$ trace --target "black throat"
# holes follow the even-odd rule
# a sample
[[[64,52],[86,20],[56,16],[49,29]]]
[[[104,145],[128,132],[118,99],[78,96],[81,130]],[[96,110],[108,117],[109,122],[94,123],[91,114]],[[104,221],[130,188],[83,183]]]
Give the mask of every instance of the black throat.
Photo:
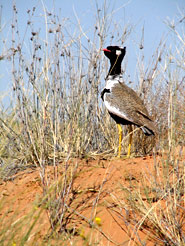
[[[109,70],[109,71],[108,75],[120,75],[121,73],[121,62],[119,58],[116,60],[118,61],[114,60],[116,61],[111,61],[110,59],[111,66]]]

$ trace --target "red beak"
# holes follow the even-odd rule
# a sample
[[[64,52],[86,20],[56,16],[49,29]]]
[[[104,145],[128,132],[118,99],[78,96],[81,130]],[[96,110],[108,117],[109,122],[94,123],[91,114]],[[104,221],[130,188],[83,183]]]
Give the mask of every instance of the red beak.
[[[102,49],[102,50],[108,52],[112,52],[110,50],[106,49]]]

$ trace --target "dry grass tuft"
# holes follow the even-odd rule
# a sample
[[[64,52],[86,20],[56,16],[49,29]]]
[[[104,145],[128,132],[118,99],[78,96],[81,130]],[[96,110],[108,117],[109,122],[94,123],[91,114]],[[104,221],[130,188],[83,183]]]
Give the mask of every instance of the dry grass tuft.
[[[75,198],[73,183],[76,176],[77,164],[70,166],[68,162],[71,157],[85,158],[100,155],[107,157],[117,156],[118,137],[116,125],[111,119],[101,101],[100,92],[104,85],[104,78],[108,69],[108,64],[100,50],[105,46],[105,41],[124,43],[132,29],[129,25],[125,27],[123,34],[116,28],[114,37],[109,31],[111,24],[111,18],[106,17],[109,11],[106,2],[102,11],[96,5],[96,21],[92,31],[93,35],[90,39],[84,31],[77,16],[77,29],[75,33],[70,33],[70,20],[61,19],[56,13],[52,12],[48,14],[44,6],[45,38],[43,39],[42,32],[34,25],[36,8],[27,11],[28,19],[24,37],[19,33],[18,12],[14,4],[11,31],[11,40],[3,48],[3,53],[0,58],[6,62],[11,69],[12,86],[11,91],[12,97],[8,110],[0,110],[0,165],[1,177],[5,179],[11,175],[32,165],[39,168],[43,191],[42,209],[25,219],[10,225],[17,225],[8,237],[8,243],[15,245],[16,233],[21,230],[21,223],[27,223],[31,217],[35,215],[33,223],[29,224],[27,233],[20,240],[20,245],[25,245],[41,213],[46,209],[48,214],[53,235],[57,232],[63,233],[66,237],[70,234],[67,228],[68,220],[75,215],[74,210],[70,210],[70,204]],[[155,177],[149,177],[150,182],[143,180],[143,187],[135,190],[127,190],[127,202],[118,201],[119,207],[122,203],[122,209],[131,209],[131,217],[128,226],[128,232],[131,238],[129,245],[133,245],[139,238],[138,231],[142,229],[147,233],[149,237],[160,245],[180,246],[185,244],[184,223],[185,176],[184,163],[181,158],[185,141],[185,103],[184,99],[185,89],[184,83],[185,59],[184,33],[178,28],[184,24],[184,17],[179,20],[177,27],[168,22],[168,26],[176,37],[177,44],[171,51],[164,42],[160,43],[148,66],[144,66],[144,52],[141,48],[137,71],[138,77],[136,82],[138,94],[142,97],[146,104],[159,129],[159,134],[156,140],[152,138],[145,138],[141,131],[135,131],[132,152],[136,155],[145,155],[151,153],[154,146],[161,157],[155,161],[156,173]],[[2,241],[2,245],[7,245],[7,227],[0,228],[0,234]],[[123,155],[127,152],[127,131],[125,127],[125,137],[123,143]],[[58,176],[58,166],[61,160],[65,160],[62,175]],[[53,179],[51,180],[47,173],[48,164],[53,167]],[[140,240],[140,245],[146,245]],[[109,16],[113,17],[113,11]],[[92,226],[91,222],[86,222]]]

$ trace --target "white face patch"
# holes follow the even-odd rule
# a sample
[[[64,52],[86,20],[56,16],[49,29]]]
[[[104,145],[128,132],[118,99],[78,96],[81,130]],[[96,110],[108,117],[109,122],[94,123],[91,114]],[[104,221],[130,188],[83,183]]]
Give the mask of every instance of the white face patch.
[[[117,56],[121,55],[121,50],[116,50],[116,55],[119,55]]]

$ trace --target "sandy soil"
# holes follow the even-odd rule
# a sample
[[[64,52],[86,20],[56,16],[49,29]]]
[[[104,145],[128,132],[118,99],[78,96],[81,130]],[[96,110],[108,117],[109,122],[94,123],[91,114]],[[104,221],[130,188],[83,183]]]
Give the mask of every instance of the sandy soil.
[[[133,233],[133,226],[128,223],[130,214],[129,207],[127,210],[126,202],[127,198],[124,191],[129,188],[131,192],[134,192],[134,188],[137,189],[143,185],[143,180],[149,179],[154,172],[154,162],[153,157],[145,157],[143,158],[122,159],[114,160],[74,160],[70,161],[71,167],[78,163],[77,173],[73,185],[73,194],[67,202],[69,205],[69,216],[68,223],[66,227],[68,231],[76,232],[71,238],[66,239],[66,245],[96,245],[125,245],[137,245],[138,240],[137,236]],[[42,198],[43,191],[38,167],[35,169],[28,169],[17,174],[7,181],[0,181],[0,192],[1,200],[0,219],[2,222],[0,228],[4,227],[8,234],[11,227],[20,222],[21,232],[24,234],[28,230],[30,221],[36,217],[40,210],[42,214],[38,216],[38,220],[31,233],[27,245],[64,245],[51,239],[51,244],[47,244],[47,236],[50,231],[49,214],[46,209],[42,209],[37,205]],[[53,166],[47,166],[47,183],[53,183]],[[142,231],[138,234],[147,246],[156,245],[148,240],[147,234]],[[60,163],[58,167],[58,177],[62,176],[64,163]],[[131,235],[134,240],[129,240]]]

